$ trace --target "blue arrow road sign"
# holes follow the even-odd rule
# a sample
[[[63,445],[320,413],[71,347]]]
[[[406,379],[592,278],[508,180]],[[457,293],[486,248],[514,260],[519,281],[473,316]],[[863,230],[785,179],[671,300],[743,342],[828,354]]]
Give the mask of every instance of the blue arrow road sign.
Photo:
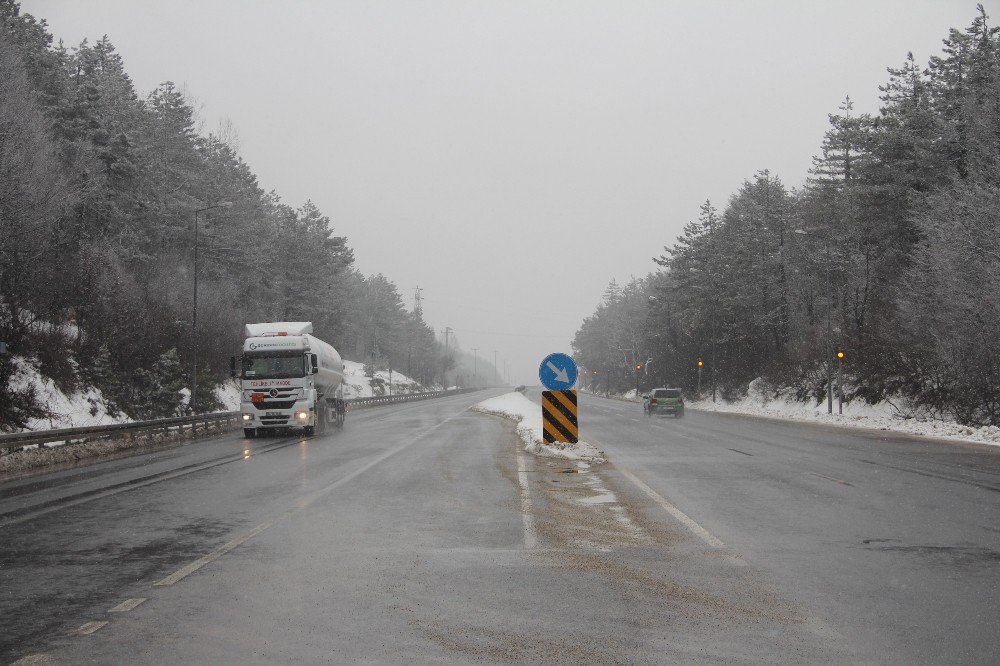
[[[577,365],[571,357],[562,353],[554,353],[547,356],[539,366],[539,377],[544,387],[549,390],[554,391],[571,389],[575,385],[578,375]]]

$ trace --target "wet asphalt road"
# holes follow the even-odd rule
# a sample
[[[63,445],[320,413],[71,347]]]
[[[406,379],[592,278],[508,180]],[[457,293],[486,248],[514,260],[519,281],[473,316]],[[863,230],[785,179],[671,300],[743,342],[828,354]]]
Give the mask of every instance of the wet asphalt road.
[[[637,405],[582,396],[583,432],[611,453],[612,463],[594,467],[521,454],[510,422],[466,410],[490,392],[351,413],[346,429],[307,439],[244,440],[235,435],[0,485],[0,662],[63,663],[995,663],[998,596],[997,455],[990,450],[692,412],[683,421],[644,420]]]
[[[641,406],[585,395],[581,397],[581,436],[602,445],[618,469],[627,469],[665,497],[775,583],[780,594],[799,601],[838,632],[854,657],[876,663],[927,664],[1000,663],[1000,447],[942,442],[876,431],[844,429],[689,410],[683,419],[643,416]]]

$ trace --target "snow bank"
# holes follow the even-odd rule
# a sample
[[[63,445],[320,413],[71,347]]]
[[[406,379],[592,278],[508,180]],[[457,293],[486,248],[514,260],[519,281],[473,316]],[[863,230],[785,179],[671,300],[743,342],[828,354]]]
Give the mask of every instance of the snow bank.
[[[14,357],[13,361],[16,367],[13,383],[15,388],[33,386],[40,402],[54,415],[47,419],[32,419],[27,425],[27,431],[126,423],[134,420],[121,413],[116,416],[109,415],[104,397],[98,389],[88,388],[82,391],[68,394],[59,389],[52,380],[42,376],[32,364],[18,357]],[[372,379],[364,375],[364,364],[345,360],[345,396],[350,397],[369,397],[389,394],[389,371],[378,371]],[[215,395],[222,404],[222,411],[236,411],[240,410],[241,396],[238,380],[227,380],[215,389]],[[414,380],[398,372],[392,372],[392,394],[416,393],[428,390]],[[181,389],[183,405],[187,403],[189,389]]]
[[[816,405],[811,402],[804,403],[786,395],[775,397],[763,388],[761,382],[755,381],[750,384],[747,397],[731,403],[720,399],[714,404],[710,399],[697,401],[686,400],[687,407],[696,410],[733,413],[795,421],[821,423],[843,427],[873,429],[937,438],[979,443],[1000,446],[1000,428],[993,426],[976,427],[964,426],[955,422],[938,420],[916,414],[890,402],[883,402],[872,405],[859,400],[843,404],[843,414],[838,414],[836,400],[834,404],[834,414],[827,414],[827,402]],[[633,390],[625,394],[617,394],[608,397],[638,403]],[[603,392],[594,395],[604,396]]]
[[[372,378],[366,376],[364,370],[364,364],[352,361],[344,360],[345,370],[345,397],[352,398],[362,398],[389,395],[390,372],[382,370],[375,372]],[[392,395],[423,392],[427,390],[418,382],[394,370],[391,374]]]
[[[505,417],[517,423],[517,432],[525,444],[525,450],[536,455],[594,462],[599,463],[606,461],[605,454],[591,444],[581,441],[576,444],[557,443],[549,444],[543,441],[542,411],[541,405],[533,402],[519,392],[511,392],[479,403],[471,409],[476,411]]]
[[[11,383],[17,389],[33,386],[38,400],[53,416],[47,419],[31,419],[27,425],[27,430],[40,430],[103,425],[128,422],[128,418],[123,414],[113,417],[107,413],[104,397],[99,390],[92,388],[73,394],[67,394],[60,390],[51,379],[42,376],[34,366],[20,358],[14,356],[15,373]]]
[[[964,426],[954,422],[924,418],[907,413],[887,402],[871,405],[858,401],[844,403],[842,415],[837,413],[837,405],[835,400],[833,414],[828,414],[826,401],[817,406],[811,402],[805,403],[784,397],[772,398],[752,390],[745,399],[729,403],[720,400],[714,404],[709,400],[688,402],[688,407],[698,410],[736,413],[798,421],[822,423],[845,427],[875,429],[943,439],[954,439],[1000,446],[1000,428],[994,426],[976,427]]]
[[[235,379],[229,379],[215,389],[215,396],[223,406],[221,411],[239,411],[241,407],[242,393],[240,387],[239,380]]]

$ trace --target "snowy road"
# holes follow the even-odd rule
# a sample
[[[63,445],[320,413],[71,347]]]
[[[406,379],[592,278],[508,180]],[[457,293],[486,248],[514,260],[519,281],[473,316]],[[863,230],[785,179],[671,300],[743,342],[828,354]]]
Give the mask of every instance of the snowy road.
[[[245,440],[234,436],[0,485],[0,663],[28,657],[23,663],[401,663],[527,662],[532,663],[796,662],[921,663],[995,661],[999,532],[997,528],[1000,455],[975,447],[934,449],[899,438],[876,443],[856,433],[693,412],[684,421],[644,420],[638,406],[584,396],[581,426],[611,455],[611,464],[593,467],[521,453],[511,423],[467,408],[496,393],[484,392],[351,414],[346,430],[310,439]]]

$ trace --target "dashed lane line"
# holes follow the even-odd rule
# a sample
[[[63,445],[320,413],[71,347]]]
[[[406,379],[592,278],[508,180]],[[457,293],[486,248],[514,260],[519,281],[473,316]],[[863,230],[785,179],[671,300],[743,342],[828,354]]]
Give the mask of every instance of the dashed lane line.
[[[392,449],[324,488],[300,500],[296,505],[282,513],[258,525],[208,554],[197,559],[153,584],[157,587],[171,586],[226,554],[245,542],[276,524],[286,519],[370,469],[401,452],[464,413],[466,409],[449,417],[419,434],[406,443]]]
[[[651,427],[668,432],[678,437],[691,440],[696,440],[697,438],[691,436],[677,431],[678,430],[670,428],[660,425],[653,423]]]
[[[108,624],[108,621],[92,621],[86,623],[75,630],[70,634],[83,636],[92,634]]]
[[[828,480],[835,482],[842,485],[849,486],[853,486],[855,485],[845,480],[839,479],[818,473],[814,472],[808,472],[812,475]]]
[[[618,470],[657,504],[671,515],[712,548],[725,548],[725,544],[706,530],[696,522],[675,506],[657,493],[641,480],[629,471],[616,465]]]
[[[109,610],[108,612],[116,613],[127,612],[132,610],[147,600],[146,598],[131,598],[122,602]]]

